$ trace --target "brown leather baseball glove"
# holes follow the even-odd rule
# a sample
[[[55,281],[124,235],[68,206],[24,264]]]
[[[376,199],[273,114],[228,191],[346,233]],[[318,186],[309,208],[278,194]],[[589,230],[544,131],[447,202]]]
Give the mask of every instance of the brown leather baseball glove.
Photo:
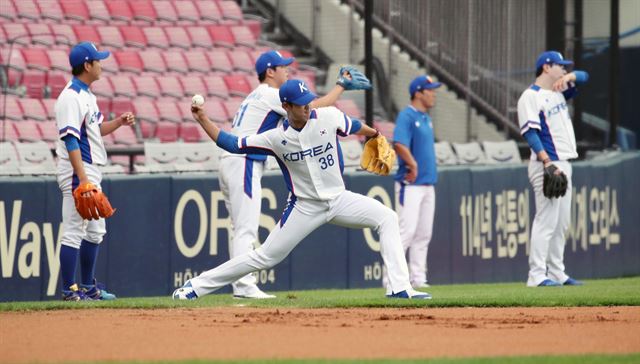
[[[93,219],[106,218],[112,216],[115,211],[112,207],[105,194],[92,183],[84,183],[76,188],[73,194],[77,211],[84,219],[93,220]]]

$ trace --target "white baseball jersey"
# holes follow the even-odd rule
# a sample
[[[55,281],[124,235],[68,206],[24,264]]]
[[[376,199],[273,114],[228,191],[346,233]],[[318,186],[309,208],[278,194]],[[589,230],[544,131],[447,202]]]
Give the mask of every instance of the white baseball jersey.
[[[326,107],[312,110],[308,122],[301,130],[297,130],[288,124],[286,120],[281,127],[259,134],[238,139],[238,148],[252,153],[269,154],[275,157],[283,173],[288,188],[294,197],[326,201],[334,198],[346,189],[342,177],[343,166],[342,153],[337,139],[338,135],[345,136],[350,134],[352,127],[352,120],[335,107]]]
[[[245,98],[235,115],[232,126],[231,134],[242,137],[261,133],[275,128],[286,113],[282,106],[279,96],[279,90],[264,83],[262,83]],[[250,155],[246,156],[252,159],[263,160],[267,158],[262,155]],[[223,157],[231,156],[230,152],[224,152]]]
[[[566,100],[574,96],[576,92],[574,85],[564,92],[559,92],[543,89],[536,85],[532,86],[524,91],[518,102],[518,115],[521,134],[525,133],[531,128],[539,130],[539,136],[544,149],[552,161],[573,159],[578,157],[574,132]],[[536,153],[531,152],[531,160],[537,160]]]
[[[70,134],[78,138],[81,155],[84,162],[88,164],[103,165],[107,163],[107,156],[100,130],[100,126],[104,118],[98,108],[95,95],[90,90],[88,86],[78,79],[74,77],[66,86],[59,96],[56,102],[55,107],[56,120],[60,138],[57,143],[56,153],[61,160],[69,160],[68,152],[62,138]]]

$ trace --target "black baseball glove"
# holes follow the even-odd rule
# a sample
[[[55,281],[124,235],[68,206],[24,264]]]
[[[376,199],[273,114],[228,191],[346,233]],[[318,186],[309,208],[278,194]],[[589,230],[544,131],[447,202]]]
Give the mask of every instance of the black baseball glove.
[[[545,197],[550,198],[558,198],[565,195],[568,185],[568,181],[566,175],[558,168],[554,164],[550,164],[544,168],[543,193]]]

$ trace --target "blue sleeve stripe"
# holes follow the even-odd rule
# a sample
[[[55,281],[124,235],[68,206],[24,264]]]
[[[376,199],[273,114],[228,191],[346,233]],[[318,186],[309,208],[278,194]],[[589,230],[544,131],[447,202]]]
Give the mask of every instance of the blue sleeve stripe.
[[[59,134],[61,135],[69,132],[69,131],[73,133],[79,138],[81,133],[80,132],[79,130],[71,126],[65,126],[64,128],[59,130]]]
[[[71,134],[67,134],[62,138],[64,141],[68,152],[75,151],[73,150],[78,150],[80,147],[78,142],[78,138]]]
[[[531,148],[536,154],[540,152],[543,148],[542,143],[538,134],[538,131],[534,129],[531,129],[524,133],[524,136],[528,143]]]
[[[344,120],[345,122],[345,126],[344,133],[348,135],[349,133],[350,135],[350,124],[347,115],[343,113]]]
[[[359,120],[355,119],[352,119],[352,123],[351,130],[349,134],[355,134],[362,128],[362,124]]]

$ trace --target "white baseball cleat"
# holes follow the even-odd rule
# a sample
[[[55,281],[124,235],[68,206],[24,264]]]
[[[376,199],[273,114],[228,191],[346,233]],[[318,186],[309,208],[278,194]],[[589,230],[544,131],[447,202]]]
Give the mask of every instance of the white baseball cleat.
[[[257,289],[257,290],[251,293],[247,294],[234,294],[234,298],[243,299],[272,299],[277,297],[274,295],[268,294],[264,292],[259,289]]]
[[[428,300],[433,298],[432,297],[429,293],[417,291],[413,289],[409,289],[396,293],[387,294],[388,299],[389,298],[412,299],[424,299]]]
[[[187,281],[183,286],[177,289],[173,292],[172,296],[174,300],[194,300],[198,298],[198,296],[195,291],[190,282],[191,281]]]

